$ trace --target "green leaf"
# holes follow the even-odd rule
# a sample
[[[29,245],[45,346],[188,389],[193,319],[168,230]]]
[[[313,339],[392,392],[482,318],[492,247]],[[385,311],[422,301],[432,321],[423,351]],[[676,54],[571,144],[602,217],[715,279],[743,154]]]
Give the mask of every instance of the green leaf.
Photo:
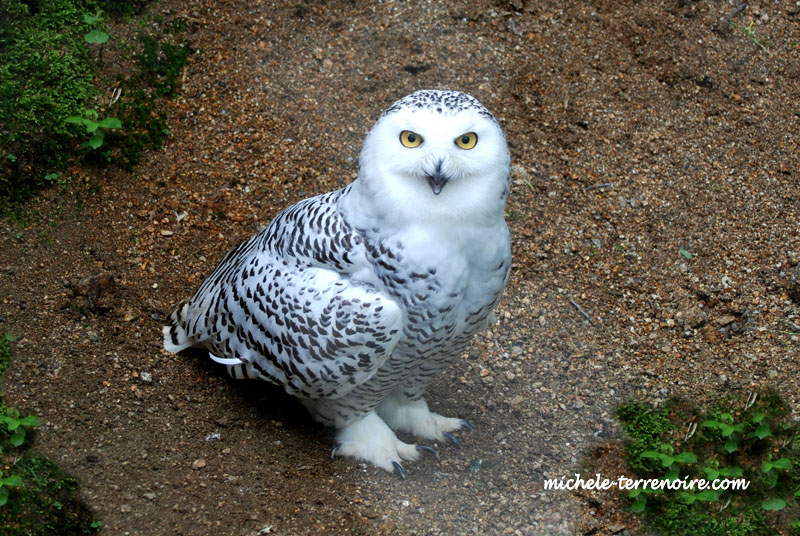
[[[738,449],[739,443],[738,439],[734,438],[729,438],[725,443],[723,447],[726,452],[730,454],[734,452]]]
[[[2,506],[6,504],[8,500],[9,491],[8,488],[4,487],[0,487],[0,506]]]
[[[735,431],[734,427],[728,424],[717,421],[711,420],[706,420],[700,425],[703,427],[715,429],[719,430],[723,437],[728,437]]]
[[[694,503],[697,499],[696,495],[692,493],[685,491],[680,491],[679,495],[687,505],[690,505]]]
[[[674,457],[675,461],[682,463],[697,463],[698,460],[696,454],[689,452],[685,452],[679,454]]]
[[[718,478],[721,474],[722,473],[718,470],[710,467],[703,467],[703,470],[706,474],[707,479],[710,480],[714,480]]]
[[[678,478],[679,476],[679,472],[677,468],[673,467],[668,470],[665,474],[665,478],[668,480],[674,480]]]
[[[788,470],[792,468],[792,463],[790,459],[786,458],[782,458],[772,462],[771,464],[773,468]]]
[[[704,490],[695,495],[697,500],[709,502],[713,501],[717,501],[719,498],[719,492],[712,490]]]
[[[107,129],[122,128],[122,123],[118,118],[114,117],[109,117],[111,118],[106,118],[102,120],[98,123],[98,126]]]
[[[670,466],[674,463],[675,459],[673,457],[660,452],[652,451],[645,451],[638,455],[642,458],[647,458],[660,459],[663,467],[665,468]]]
[[[730,478],[743,477],[743,472],[741,468],[734,466],[730,467],[725,467],[719,470],[718,473],[719,475]]]
[[[679,253],[687,259],[692,259],[693,257],[692,253],[691,253],[687,250],[681,247],[679,250]]]
[[[631,506],[631,511],[635,513],[644,513],[646,506],[646,495],[639,495],[636,499]]]
[[[1,416],[2,420],[6,422],[7,428],[9,431],[13,431],[17,429],[20,425],[20,421],[14,418],[6,416]]]
[[[771,511],[778,511],[783,509],[787,504],[784,500],[778,497],[772,497],[762,502],[761,506],[764,510]]]
[[[102,44],[109,40],[109,35],[101,30],[95,29],[90,32],[84,36],[84,40],[88,43],[93,44]]]
[[[752,421],[754,424],[758,424],[765,418],[766,414],[762,412],[758,411],[756,411],[753,416]]]
[[[60,175],[60,173],[50,173],[44,176],[44,180],[51,182],[57,179]]]
[[[40,418],[35,415],[30,415],[23,418],[19,423],[27,427],[32,427],[39,426],[41,423]]]
[[[10,343],[16,341],[16,336],[9,332],[7,332],[4,337],[6,341]]]
[[[778,482],[778,475],[777,471],[772,471],[770,467],[770,470],[764,473],[762,478],[764,487],[768,489],[775,488]]]
[[[98,10],[98,11],[95,15],[88,14],[84,14],[83,20],[86,24],[93,25],[101,21],[102,19],[102,10]]]
[[[752,437],[756,437],[761,440],[767,437],[771,436],[771,431],[770,427],[766,424],[760,424],[752,434],[749,435]]]
[[[22,479],[19,475],[12,475],[2,480],[0,480],[0,484],[4,486],[8,486],[10,487],[14,486],[16,487],[24,485]]]
[[[81,124],[87,127],[87,132],[89,132],[89,127],[96,124],[95,122],[89,119],[83,117],[75,116],[71,116],[66,118],[64,122],[68,124]],[[97,129],[96,125],[94,128]]]
[[[19,447],[24,443],[25,437],[25,432],[24,428],[18,428],[9,440],[10,443],[15,447]]]
[[[93,149],[96,149],[103,145],[104,137],[103,131],[99,130],[90,138],[86,144]]]
[[[5,156],[5,158],[6,158],[12,162],[16,162],[17,160],[17,158],[15,154],[11,153],[7,153]]]

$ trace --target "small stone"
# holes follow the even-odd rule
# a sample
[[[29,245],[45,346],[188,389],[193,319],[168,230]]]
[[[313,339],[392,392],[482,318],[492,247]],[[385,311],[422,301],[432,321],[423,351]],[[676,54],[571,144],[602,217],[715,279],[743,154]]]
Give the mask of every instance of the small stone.
[[[707,320],[707,314],[702,308],[696,305],[696,306],[691,307],[687,310],[680,312],[676,315],[676,320],[685,328],[697,328],[703,325]]]
[[[206,467],[207,463],[205,459],[200,458],[200,459],[195,460],[192,464],[192,468],[196,470]]]
[[[520,395],[515,396],[509,400],[509,405],[513,407],[515,407],[519,405],[523,402],[524,402],[524,398]]]
[[[70,285],[74,296],[82,296],[86,297],[90,308],[97,311],[106,311],[112,308],[116,300],[116,283],[112,274],[108,272],[102,272],[94,276],[83,279],[74,284]]]
[[[142,371],[139,375],[139,379],[144,382],[151,383],[153,380],[151,373]]]
[[[725,315],[725,316],[718,318],[716,322],[718,326],[723,327],[731,324],[736,321],[735,317],[731,315]]]
[[[174,235],[174,233],[173,231],[165,230],[161,230],[161,235],[164,236],[170,236]]]
[[[485,377],[491,374],[491,372],[490,370],[486,368],[482,368],[480,371],[480,375],[481,377]]]
[[[142,495],[142,496],[147,499],[152,501],[153,500],[154,500],[156,496],[155,493],[149,492],[147,492]]]
[[[124,504],[120,506],[120,511],[123,513],[128,513],[132,511],[132,507],[130,505]]]
[[[772,369],[767,372],[767,375],[769,379],[773,379],[777,377],[779,373],[776,370]]]

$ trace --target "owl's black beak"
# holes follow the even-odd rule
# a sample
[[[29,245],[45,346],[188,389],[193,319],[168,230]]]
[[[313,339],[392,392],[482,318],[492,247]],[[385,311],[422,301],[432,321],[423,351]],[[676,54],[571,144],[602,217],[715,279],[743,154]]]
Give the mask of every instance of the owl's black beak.
[[[426,173],[426,177],[432,190],[435,195],[439,195],[449,178],[442,171],[443,162],[440,158],[437,162],[433,173]]]

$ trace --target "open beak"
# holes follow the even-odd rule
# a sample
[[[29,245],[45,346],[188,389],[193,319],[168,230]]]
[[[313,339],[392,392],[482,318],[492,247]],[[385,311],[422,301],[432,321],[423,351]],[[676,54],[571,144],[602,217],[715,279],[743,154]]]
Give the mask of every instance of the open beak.
[[[427,180],[434,194],[439,195],[449,178],[442,171],[442,166],[443,162],[440,158],[437,162],[435,169],[433,173],[426,173]]]

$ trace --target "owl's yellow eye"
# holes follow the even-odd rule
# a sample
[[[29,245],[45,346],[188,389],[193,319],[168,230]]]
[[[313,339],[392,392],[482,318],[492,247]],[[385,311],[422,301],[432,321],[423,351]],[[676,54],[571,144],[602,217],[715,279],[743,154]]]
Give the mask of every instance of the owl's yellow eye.
[[[477,134],[473,132],[469,132],[462,135],[456,138],[455,142],[457,146],[463,149],[468,150],[473,148],[476,144],[478,139]]]
[[[400,140],[403,146],[409,148],[413,148],[417,147],[422,143],[423,139],[420,135],[410,131],[405,130],[400,133]]]

